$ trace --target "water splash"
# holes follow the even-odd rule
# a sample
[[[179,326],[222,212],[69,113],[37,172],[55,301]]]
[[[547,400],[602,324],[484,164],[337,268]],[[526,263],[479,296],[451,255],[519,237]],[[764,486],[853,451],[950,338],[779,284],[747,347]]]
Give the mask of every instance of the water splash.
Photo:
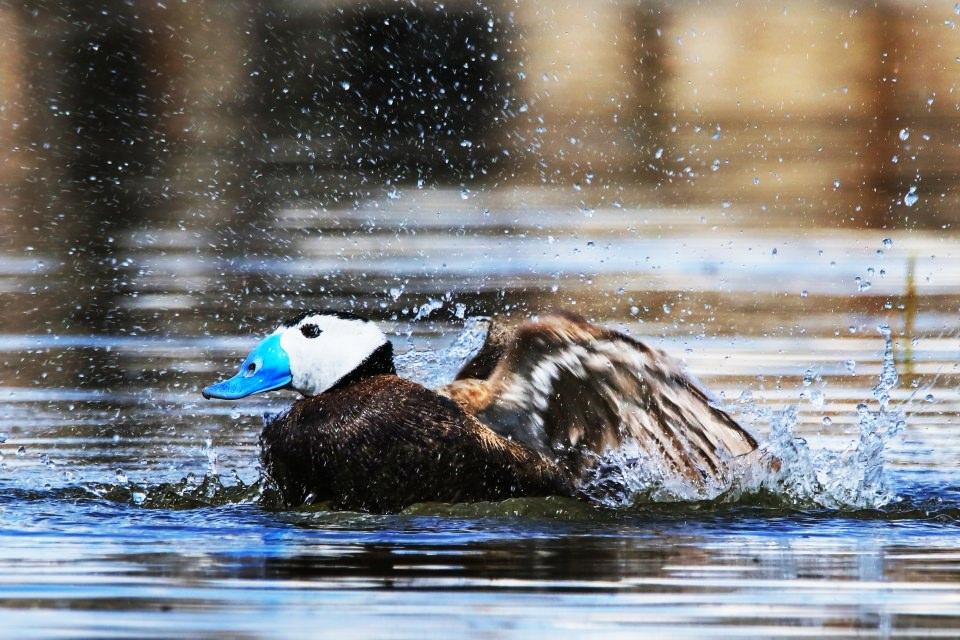
[[[772,414],[770,441],[763,448],[782,461],[780,468],[760,477],[759,486],[776,493],[796,504],[808,504],[837,509],[866,509],[883,507],[896,499],[895,488],[885,466],[885,452],[889,444],[905,425],[905,412],[891,403],[891,393],[899,381],[894,356],[892,332],[886,324],[878,328],[885,344],[880,377],[872,393],[877,406],[873,410],[866,401],[856,406],[857,440],[844,451],[814,450],[805,440],[794,435],[794,429],[798,421],[796,406]]]
[[[640,504],[676,502],[694,502],[719,496],[728,487],[711,485],[699,488],[665,466],[663,461],[650,456],[636,442],[628,442],[597,457],[595,464],[588,470],[579,487],[581,495],[594,503],[608,508],[621,509]]]
[[[463,328],[451,346],[442,351],[412,349],[395,357],[395,364],[400,376],[413,380],[429,388],[435,388],[450,382],[467,361],[478,353],[484,342],[491,322],[488,316],[469,317],[464,323]]]
[[[177,509],[186,509],[210,506],[224,506],[230,504],[256,504],[266,507],[280,506],[279,499],[268,485],[261,479],[246,485],[237,476],[225,483],[220,475],[212,473],[197,478],[192,473],[176,482],[141,485],[130,483],[117,484],[109,483],[89,483],[76,488],[80,496],[87,496],[114,502],[129,503],[146,508]]]
[[[864,401],[856,406],[858,438],[844,451],[816,449],[794,432],[799,422],[797,406],[773,409],[757,405],[747,393],[741,398],[740,407],[725,407],[747,423],[769,426],[769,437],[756,452],[733,461],[727,483],[698,487],[676,476],[642,455],[637,446],[629,444],[604,454],[584,483],[583,491],[589,498],[606,507],[620,508],[647,502],[682,502],[711,500],[730,503],[743,501],[762,493],[779,500],[784,506],[825,508],[835,510],[879,509],[897,500],[895,488],[884,464],[885,452],[889,444],[905,425],[905,411],[891,403],[891,393],[898,381],[891,329],[885,325],[878,328],[885,343],[881,373],[873,392],[876,409]]]

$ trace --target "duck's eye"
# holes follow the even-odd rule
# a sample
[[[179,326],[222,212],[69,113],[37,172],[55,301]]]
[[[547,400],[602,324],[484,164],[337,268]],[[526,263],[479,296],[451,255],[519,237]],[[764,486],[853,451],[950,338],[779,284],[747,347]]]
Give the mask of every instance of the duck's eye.
[[[256,361],[249,363],[245,368],[245,376],[247,377],[251,376],[256,372],[257,366]]]
[[[304,324],[300,329],[303,336],[309,339],[315,338],[319,336],[323,331],[315,324]]]

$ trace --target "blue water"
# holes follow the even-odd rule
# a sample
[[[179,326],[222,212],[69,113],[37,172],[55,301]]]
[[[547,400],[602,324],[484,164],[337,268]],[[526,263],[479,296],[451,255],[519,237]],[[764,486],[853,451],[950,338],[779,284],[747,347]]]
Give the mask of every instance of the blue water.
[[[821,635],[843,635],[856,630],[903,630],[917,634],[929,628],[955,629],[960,619],[960,594],[955,587],[960,559],[956,506],[950,514],[892,519],[877,513],[846,517],[744,508],[702,513],[680,510],[673,514],[588,514],[581,506],[527,500],[488,508],[505,515],[485,516],[452,514],[376,516],[349,514],[272,512],[253,505],[223,505],[185,510],[144,509],[102,500],[13,494],[5,497],[0,508],[2,528],[0,599],[7,634],[23,637],[59,635],[133,637],[220,635],[298,636],[316,630],[336,637],[351,633],[376,637],[448,636],[451,632],[528,637],[551,631],[562,635],[656,633],[679,635],[770,633],[775,627],[800,628]]]
[[[656,211],[592,213],[541,211],[527,220],[507,210],[491,232],[487,216],[461,210],[443,225],[428,225],[414,202],[408,214],[418,242],[391,244],[396,228],[370,223],[357,211],[278,211],[275,231],[295,224],[299,234],[282,246],[232,258],[211,247],[209,230],[165,223],[119,235],[121,291],[109,322],[78,325],[65,320],[86,282],[50,249],[15,247],[0,259],[0,291],[11,310],[0,329],[0,633],[9,637],[301,637],[306,634],[392,638],[454,637],[694,637],[886,635],[956,637],[960,630],[960,439],[956,438],[960,342],[951,329],[960,297],[960,238],[938,235],[771,229]],[[498,312],[520,316],[564,306],[647,339],[680,357],[762,439],[769,440],[773,416],[790,406],[789,441],[801,438],[813,464],[792,467],[791,483],[842,481],[842,492],[790,493],[782,483],[701,504],[641,503],[612,509],[560,498],[474,505],[422,505],[388,516],[277,508],[258,494],[257,439],[263,414],[281,410],[293,397],[281,393],[234,404],[201,400],[200,387],[234,368],[247,347],[290,309],[310,306],[353,308],[383,321],[412,376],[435,383],[453,371],[446,354],[471,314]],[[883,419],[865,432],[857,405],[876,413],[885,362],[898,372],[887,409],[904,415],[902,430]],[[471,239],[471,253],[441,256],[448,228],[462,228]],[[882,499],[843,500],[868,495],[877,481],[890,492]],[[365,228],[360,246],[337,233]],[[881,325],[893,329],[887,361]],[[608,261],[594,270],[589,251]],[[906,281],[914,255],[915,284]]]

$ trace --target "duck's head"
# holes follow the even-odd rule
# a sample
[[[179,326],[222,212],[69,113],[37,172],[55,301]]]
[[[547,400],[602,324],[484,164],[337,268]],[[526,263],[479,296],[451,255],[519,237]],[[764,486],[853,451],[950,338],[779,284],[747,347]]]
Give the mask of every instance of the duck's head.
[[[306,396],[317,395],[330,389],[370,375],[395,373],[391,343],[375,323],[359,316],[342,312],[315,312],[311,311],[282,322],[279,327],[252,350],[241,365],[238,373],[233,377],[205,388],[201,393],[205,398],[238,399],[257,393],[280,389],[293,389]]]

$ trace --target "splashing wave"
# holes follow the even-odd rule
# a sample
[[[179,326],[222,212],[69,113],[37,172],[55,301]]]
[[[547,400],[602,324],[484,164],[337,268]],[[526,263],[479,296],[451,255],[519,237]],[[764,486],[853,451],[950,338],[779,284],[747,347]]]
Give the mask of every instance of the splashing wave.
[[[856,406],[859,437],[844,451],[813,448],[806,440],[794,434],[799,420],[796,406],[774,409],[757,405],[745,394],[738,407],[723,407],[749,423],[768,425],[770,435],[757,451],[732,462],[733,473],[728,482],[700,489],[677,477],[644,456],[638,447],[629,444],[604,454],[584,484],[583,491],[589,498],[604,506],[620,508],[645,502],[717,501],[730,503],[743,501],[760,494],[772,496],[787,506],[824,508],[838,510],[879,509],[899,499],[884,463],[885,449],[905,425],[905,411],[891,403],[891,392],[898,383],[891,330],[884,324],[878,329],[885,342],[882,370],[873,392],[875,409],[865,401]]]

